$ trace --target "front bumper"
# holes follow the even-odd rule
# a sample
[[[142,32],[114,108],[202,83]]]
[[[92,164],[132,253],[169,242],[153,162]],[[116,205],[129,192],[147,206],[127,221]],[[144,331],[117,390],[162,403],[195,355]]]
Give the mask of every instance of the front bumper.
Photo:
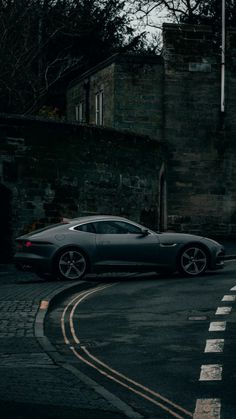
[[[215,264],[215,269],[222,269],[225,265],[225,250],[222,246],[221,250],[220,248],[216,255]]]

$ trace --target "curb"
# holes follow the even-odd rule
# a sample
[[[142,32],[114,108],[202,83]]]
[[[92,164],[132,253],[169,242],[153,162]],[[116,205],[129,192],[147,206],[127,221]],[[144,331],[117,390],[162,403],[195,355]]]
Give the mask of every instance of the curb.
[[[74,292],[83,290],[91,287],[91,284],[86,283],[86,281],[80,281],[80,284],[73,284],[62,290],[52,292],[45,300],[41,300],[35,320],[34,333],[37,340],[41,347],[58,366],[72,373],[81,381],[109,402],[116,409],[127,418],[134,419],[145,419],[142,415],[137,412],[130,406],[118,397],[107,390],[105,388],[70,364],[66,363],[63,358],[44,333],[44,325],[46,316],[49,310],[60,300],[72,291]]]
[[[225,261],[230,260],[236,260],[236,255],[225,255],[224,258]]]

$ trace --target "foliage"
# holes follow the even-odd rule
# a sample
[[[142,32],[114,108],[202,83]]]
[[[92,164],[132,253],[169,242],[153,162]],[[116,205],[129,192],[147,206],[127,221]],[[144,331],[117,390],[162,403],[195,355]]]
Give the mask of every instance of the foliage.
[[[133,38],[133,30],[130,25],[128,17],[123,11],[124,5],[124,0],[0,0],[0,48],[1,52],[0,75],[1,111],[16,113],[31,113],[45,105],[60,107],[60,103],[54,103],[60,96],[68,80],[115,52],[119,51],[123,48],[136,50],[141,42],[141,36]]]

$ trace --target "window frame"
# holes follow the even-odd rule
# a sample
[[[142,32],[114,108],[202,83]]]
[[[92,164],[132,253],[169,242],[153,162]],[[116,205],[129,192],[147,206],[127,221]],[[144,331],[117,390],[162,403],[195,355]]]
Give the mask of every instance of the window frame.
[[[102,126],[104,123],[104,93],[103,89],[100,89],[95,95],[95,119],[96,125]]]
[[[84,101],[79,101],[81,102],[77,102],[79,103],[75,105],[75,119],[76,121],[81,123],[84,122]]]

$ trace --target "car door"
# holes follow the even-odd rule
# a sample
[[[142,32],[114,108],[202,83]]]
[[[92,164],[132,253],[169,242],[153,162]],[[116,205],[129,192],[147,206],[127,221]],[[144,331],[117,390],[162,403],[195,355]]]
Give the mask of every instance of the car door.
[[[141,228],[133,224],[121,221],[111,220],[94,222],[96,232],[97,258],[97,265],[108,265],[112,266],[127,265],[153,265],[158,264],[159,244],[159,239],[158,234],[149,231],[146,235]]]

